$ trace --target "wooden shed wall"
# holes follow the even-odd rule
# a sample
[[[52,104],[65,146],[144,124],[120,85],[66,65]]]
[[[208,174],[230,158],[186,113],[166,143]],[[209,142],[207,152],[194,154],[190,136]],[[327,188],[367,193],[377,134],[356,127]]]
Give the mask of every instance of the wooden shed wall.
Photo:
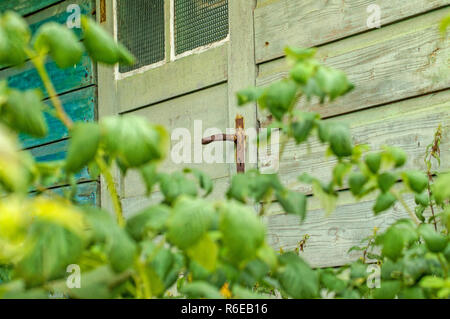
[[[439,124],[443,127],[441,170],[448,170],[450,165],[450,70],[449,65],[450,49],[448,37],[443,38],[437,29],[441,19],[450,13],[448,0],[424,1],[381,0],[376,2],[381,8],[381,29],[368,29],[366,22],[368,15],[366,9],[374,1],[278,0],[258,0],[254,13],[255,35],[255,59],[258,66],[257,86],[265,86],[285,76],[289,70],[283,58],[283,49],[287,44],[304,47],[317,46],[320,62],[344,70],[356,87],[353,92],[331,104],[321,106],[300,101],[298,108],[319,112],[323,118],[347,122],[351,127],[355,143],[368,143],[375,151],[385,145],[395,145],[405,149],[409,157],[407,167],[424,168],[424,152]],[[269,226],[269,239],[274,248],[294,249],[306,233],[310,236],[302,255],[314,266],[339,266],[358,257],[358,252],[347,253],[348,249],[370,234],[374,227],[383,229],[397,218],[408,217],[403,208],[397,204],[387,212],[377,217],[372,214],[374,197],[356,203],[350,195],[346,185],[341,190],[337,210],[327,217],[317,201],[312,196],[306,221],[301,226],[298,218],[284,214],[280,207],[274,206],[266,220]],[[297,182],[297,177],[305,171],[326,181],[330,179],[333,161],[324,157],[325,148],[317,141],[311,140],[308,146],[296,147],[294,143],[289,143],[280,163],[280,176],[285,183],[294,189],[311,193],[310,188]],[[258,119],[263,127],[268,125],[268,117],[260,113]],[[413,199],[408,197],[407,202],[413,204]]]
[[[97,85],[96,66],[86,54],[76,66],[62,70],[57,68],[54,62],[50,60],[46,63],[46,67],[58,93],[65,109],[74,121],[94,121],[97,117]],[[68,6],[72,4],[79,5],[82,14],[95,16],[95,0],[72,0],[68,1],[54,0],[5,0],[0,2],[0,12],[2,13],[8,10],[13,10],[25,16],[33,33],[44,23],[52,21],[65,24],[71,13],[67,11]],[[68,132],[62,123],[54,117],[46,115],[49,133],[45,138],[37,139],[23,134],[19,137],[23,147],[31,152],[37,161],[44,162],[65,159],[68,142]],[[21,68],[1,68],[0,73],[0,79],[7,79],[9,86],[23,90],[39,88],[44,91],[45,103],[50,104],[42,83],[37,73],[29,61]],[[98,204],[98,182],[91,178],[86,167],[77,176],[79,184],[77,198],[82,203]],[[54,185],[53,192],[60,193],[64,191],[64,185]],[[81,29],[74,29],[75,33],[81,37]]]

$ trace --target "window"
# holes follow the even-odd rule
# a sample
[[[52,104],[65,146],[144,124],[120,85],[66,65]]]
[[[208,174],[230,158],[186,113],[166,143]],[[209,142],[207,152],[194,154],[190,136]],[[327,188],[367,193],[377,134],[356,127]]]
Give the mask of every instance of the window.
[[[164,7],[164,0],[117,0],[117,18],[118,40],[126,46],[136,57],[136,64],[132,66],[120,66],[119,71],[123,73],[164,60],[165,56]]]
[[[135,56],[137,60],[134,66],[120,66],[118,71],[122,74],[149,66],[155,66],[168,60],[174,60],[181,56],[189,55],[194,49],[206,49],[216,43],[221,44],[227,37],[229,32],[228,17],[228,0],[116,0],[116,19],[117,37]],[[166,56],[166,52],[171,52],[171,57]]]
[[[193,49],[219,41],[225,39],[228,34],[228,0],[175,0],[174,16],[175,28],[175,51],[177,55]]]

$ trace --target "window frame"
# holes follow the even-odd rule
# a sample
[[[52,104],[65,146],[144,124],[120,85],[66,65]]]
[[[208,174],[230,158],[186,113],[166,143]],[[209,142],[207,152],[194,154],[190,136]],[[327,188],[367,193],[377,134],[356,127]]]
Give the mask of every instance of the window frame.
[[[164,47],[165,47],[163,60],[123,73],[119,72],[119,67],[117,64],[114,68],[114,77],[116,81],[119,81],[138,74],[142,74],[170,63],[176,62],[181,59],[196,54],[200,54],[212,49],[223,46],[229,42],[230,36],[230,27],[228,30],[228,34],[224,39],[198,47],[176,55],[175,34],[175,0],[164,0],[164,22],[165,38]],[[113,35],[116,41],[118,40],[118,21],[117,0],[112,0],[113,20]]]

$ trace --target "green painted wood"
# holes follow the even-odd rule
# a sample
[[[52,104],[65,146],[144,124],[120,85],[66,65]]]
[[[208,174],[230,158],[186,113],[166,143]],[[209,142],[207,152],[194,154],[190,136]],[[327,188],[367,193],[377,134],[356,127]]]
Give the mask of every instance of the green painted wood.
[[[73,67],[65,69],[59,69],[53,61],[48,61],[46,64],[46,68],[58,94],[85,87],[96,83],[95,67],[91,59],[86,55],[84,55],[81,61]],[[17,88],[22,90],[40,88],[44,93],[44,97],[48,96],[45,90],[38,74],[34,67],[28,62],[23,69],[7,69],[0,72],[0,79],[8,78],[8,83],[10,87]]]
[[[98,182],[89,182],[87,183],[78,184],[77,189],[77,193],[75,197],[76,203],[83,205],[99,205],[99,191]],[[62,187],[54,188],[44,192],[44,195],[48,195],[55,194],[60,196],[64,196],[64,194],[70,190],[66,185]],[[32,196],[36,194],[37,193],[32,193]]]
[[[66,158],[69,140],[60,141],[35,148],[29,150],[37,162],[48,162],[64,160]],[[87,168],[83,168],[76,176],[77,180],[80,182],[87,181],[91,181],[92,179],[89,173]]]
[[[8,10],[12,10],[17,12],[22,15],[26,15],[42,9],[51,5],[61,2],[61,0],[2,0],[0,4],[0,14]]]
[[[51,22],[56,22],[63,25],[66,25],[69,18],[73,12],[71,11],[68,12],[67,9],[69,5],[78,5],[80,9],[80,13],[83,15],[93,16],[95,9],[95,0],[72,0],[70,1],[66,1],[60,4],[56,5],[27,17],[27,21],[30,25],[30,28],[33,34],[37,31],[40,26],[46,23]],[[72,30],[81,38],[82,31],[81,28],[73,28]]]
[[[94,121],[96,116],[95,112],[97,103],[96,92],[96,87],[91,86],[86,88],[65,94],[60,96],[63,106],[67,113],[74,122],[77,121],[90,122]],[[29,148],[56,141],[68,137],[68,132],[65,126],[56,118],[46,113],[45,115],[47,123],[49,129],[46,137],[38,139],[24,134],[20,134],[20,140],[24,148]],[[51,107],[51,103],[47,99],[46,103]]]
[[[450,0],[380,0],[376,1],[370,0],[352,0],[340,1],[318,0],[259,0],[258,5],[254,13],[255,31],[255,49],[256,59],[259,63],[283,56],[285,46],[292,45],[305,47],[316,46],[333,41],[369,30],[367,22],[370,15],[367,11],[369,5],[379,5],[381,12],[381,18],[380,25],[382,26],[433,10],[450,5]]]
[[[305,99],[301,99],[297,106],[303,110],[318,112],[325,118],[356,111],[371,107],[446,89],[450,87],[448,60],[450,52],[450,42],[448,38],[443,38],[438,29],[440,22],[448,13],[448,9],[440,9],[394,24],[372,31],[325,45],[318,49],[317,58],[324,64],[344,71],[355,85],[355,90],[331,103],[320,105],[315,98],[309,104]],[[283,58],[260,64],[257,86],[265,86],[288,75],[290,67]],[[258,115],[264,117],[263,112]]]

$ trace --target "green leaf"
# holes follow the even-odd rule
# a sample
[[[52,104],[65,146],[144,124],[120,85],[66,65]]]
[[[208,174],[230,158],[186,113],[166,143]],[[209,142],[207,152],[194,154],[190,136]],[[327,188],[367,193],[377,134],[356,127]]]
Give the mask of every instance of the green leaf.
[[[415,194],[415,203],[418,205],[424,206],[425,207],[429,205],[429,198],[428,193],[425,193],[425,192],[421,194]]]
[[[331,126],[333,123],[321,121],[317,121],[318,132],[318,136],[320,140],[322,143],[326,143],[329,142],[330,134],[330,130]]]
[[[377,179],[378,181],[378,185],[381,191],[384,193],[388,192],[395,183],[396,183],[397,179],[397,175],[389,172],[384,172],[386,173],[379,174]]]
[[[124,229],[122,229],[108,212],[99,209],[95,207],[84,207],[85,215],[91,232],[92,240],[98,243],[104,243],[106,248],[106,252],[112,268],[116,272],[121,272],[127,269],[133,265],[134,260],[137,249],[135,243]]]
[[[33,245],[27,252],[15,269],[16,274],[24,279],[29,283],[34,284],[39,284],[63,276],[66,272],[66,267],[71,264],[76,263],[82,252],[83,246],[83,239],[79,235],[64,227],[56,224],[45,221],[35,221],[32,225],[29,231]]]
[[[158,234],[166,228],[166,223],[169,217],[170,213],[170,207],[163,205],[158,205],[156,206],[152,206],[141,211],[132,217],[127,221],[126,228],[127,232],[136,240],[142,240],[145,235],[150,232],[154,235]]]
[[[264,89],[259,87],[248,87],[248,88],[238,91],[237,95],[238,105],[241,106],[251,102],[255,102],[261,97],[264,92]]]
[[[423,192],[427,186],[428,184],[428,179],[426,175],[422,172],[418,171],[408,171],[403,174],[403,179],[404,177],[405,182],[415,193],[419,194]]]
[[[196,281],[198,282],[194,282],[186,284],[181,288],[180,292],[184,294],[189,298],[200,299],[198,298],[215,299],[224,299],[217,288],[206,282],[200,281]]]
[[[141,175],[141,177],[146,187],[146,191],[147,195],[151,195],[154,186],[155,186],[158,181],[159,177],[157,170],[157,164],[155,163],[150,163],[148,164],[143,166],[139,168],[139,171]]]
[[[49,53],[59,68],[68,68],[78,63],[81,59],[83,52],[83,47],[73,32],[66,27],[55,22],[50,22],[41,26],[35,35],[34,46],[37,52],[41,54]]]
[[[31,33],[27,23],[20,15],[12,11],[6,11],[0,19],[0,64],[13,66],[16,65],[22,65],[27,58],[27,54],[25,48],[28,44],[31,37]]]
[[[375,204],[373,208],[373,210],[375,214],[376,215],[388,209],[393,206],[396,201],[396,199],[394,195],[390,193],[381,193],[377,198]]]
[[[310,267],[302,258],[291,252],[279,256],[281,267],[277,273],[277,278],[279,279],[281,286],[286,293],[293,298],[298,299],[308,299],[317,297],[319,292],[319,279],[316,272],[310,268]]]
[[[396,147],[386,147],[384,153],[383,151],[383,156],[385,157],[387,161],[393,162],[395,168],[396,167],[397,168],[402,166],[406,163],[407,159],[407,155],[406,155],[405,151],[400,148]]]
[[[336,164],[336,165],[333,169],[333,182],[337,185],[341,187],[343,186],[343,179],[348,172],[349,172],[352,167],[352,166],[350,163],[340,162]]]
[[[317,49],[315,48],[301,48],[289,46],[284,50],[287,57],[298,61],[302,61],[306,59],[309,59],[315,56]]]
[[[352,90],[354,87],[348,80],[344,72],[330,68],[321,66],[317,70],[314,76],[319,87],[322,92],[330,98],[330,101],[332,101],[338,97],[343,95]]]
[[[173,208],[172,214],[169,218],[168,223],[168,228],[167,237],[169,241],[181,249],[186,249],[199,241],[209,229],[212,223],[214,213],[215,213],[210,203],[200,199],[194,199],[183,196],[177,200]]]
[[[254,212],[249,208],[236,202],[230,202],[221,205],[220,210],[221,216],[219,228],[223,235],[222,239],[228,255],[232,262],[236,263],[240,263],[244,261],[253,259],[256,255],[258,248],[261,247],[264,242],[265,236],[265,228]]]
[[[325,210],[326,214],[330,214],[334,211],[336,207],[337,197],[334,193],[331,193],[327,192],[317,180],[314,180],[312,184],[312,185],[314,196],[316,196],[319,200],[323,209]]]
[[[283,80],[273,84],[266,90],[265,94],[261,97],[262,105],[268,108],[271,113],[276,119],[281,121],[284,115],[294,106],[294,102],[296,97],[298,87],[294,81],[287,80]]]
[[[330,147],[333,153],[339,158],[343,157],[352,156],[353,146],[350,130],[346,125],[336,123],[330,127],[329,139]]]
[[[212,191],[213,189],[213,184],[212,180],[207,174],[202,171],[195,169],[190,169],[187,171],[191,171],[195,177],[196,177],[199,182],[200,187],[205,191],[204,197],[208,196]]]
[[[450,173],[446,173],[439,176],[438,177],[435,181],[432,187],[433,192],[435,199],[438,204],[443,204],[446,200],[450,200]]]
[[[436,277],[430,276],[426,276],[421,279],[420,284],[421,287],[424,288],[438,289],[441,288],[445,286],[445,282],[443,278]]]
[[[96,61],[106,64],[113,65],[120,62],[131,66],[134,62],[134,58],[129,51],[119,44],[115,42],[112,36],[93,20],[85,16],[84,15],[81,19],[82,28],[84,33],[84,45],[90,56]]]
[[[393,299],[397,296],[400,291],[401,287],[401,282],[392,280],[387,281],[385,280],[381,281],[381,285],[380,288],[374,289],[373,295],[375,299]]]
[[[316,61],[306,61],[297,63],[290,72],[291,77],[295,80],[298,84],[305,85],[308,81],[314,74],[317,68],[318,64]]]
[[[250,191],[249,190],[250,185],[250,181],[247,175],[245,174],[237,174],[232,177],[231,184],[226,194],[229,199],[233,198],[243,203],[247,202]]]
[[[379,170],[381,165],[382,155],[381,153],[369,153],[365,158],[365,162],[369,169],[373,174],[377,174]]]
[[[307,140],[311,132],[315,125],[315,121],[320,116],[316,113],[311,113],[301,112],[300,115],[300,119],[297,121],[291,124],[292,131],[296,142],[298,144],[302,143]]]
[[[276,193],[276,197],[280,204],[283,208],[286,213],[296,215],[300,217],[303,222],[306,216],[307,204],[307,200],[306,196],[302,193],[297,192],[289,190],[285,190]]]
[[[39,90],[30,90],[23,92],[12,89],[9,94],[8,99],[4,107],[0,109],[0,113],[5,121],[15,130],[37,137],[43,137],[47,135],[48,128],[42,111],[46,106],[42,102],[42,96]]]
[[[351,191],[354,196],[359,196],[362,192],[364,186],[368,181],[368,179],[365,175],[360,172],[352,172],[349,176],[349,180],[348,178],[350,189]]]
[[[256,293],[250,290],[239,285],[234,285],[232,289],[233,297],[239,299],[263,299],[268,298],[263,295]]]
[[[165,197],[165,201],[170,204],[177,200],[180,196],[185,195],[194,197],[197,196],[197,188],[195,184],[190,180],[185,177],[185,175],[179,172],[176,172],[172,174],[161,174],[159,178],[160,180],[160,186],[161,190]]]
[[[203,237],[193,245],[188,248],[186,252],[190,259],[194,260],[207,270],[213,272],[216,268],[218,258],[219,248],[217,244],[212,240],[210,236],[207,234]]]
[[[405,245],[405,240],[402,233],[402,229],[398,227],[391,226],[383,235],[382,239],[383,243],[382,254],[387,257],[394,261],[396,261],[402,254],[403,249]]]
[[[437,253],[440,252],[444,251],[447,246],[448,242],[448,241],[447,237],[436,232],[430,224],[421,224],[419,228],[419,232],[425,241],[426,245],[430,251]]]
[[[94,160],[95,157],[100,144],[100,129],[98,125],[93,123],[76,123],[71,131],[71,139],[69,143],[68,152],[66,160],[66,171],[69,173],[77,173],[90,162]]]

